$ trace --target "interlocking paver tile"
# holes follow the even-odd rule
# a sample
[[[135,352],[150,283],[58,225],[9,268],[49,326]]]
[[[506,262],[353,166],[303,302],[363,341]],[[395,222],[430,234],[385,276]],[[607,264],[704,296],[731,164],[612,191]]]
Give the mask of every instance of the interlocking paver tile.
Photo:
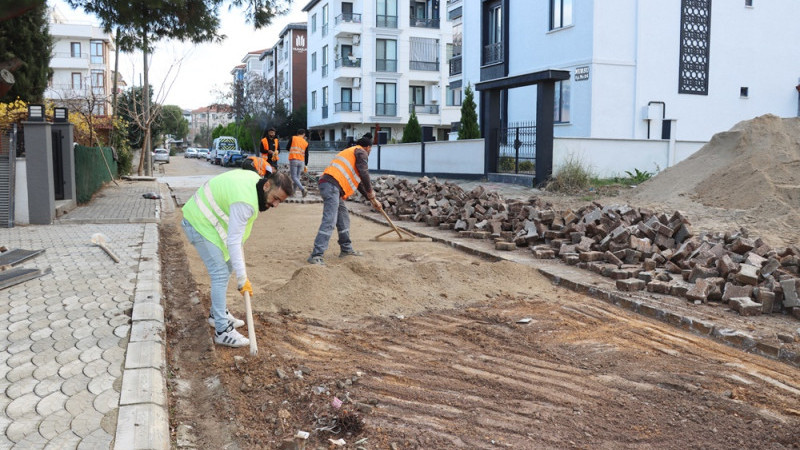
[[[88,392],[88,383],[91,380],[82,373],[74,375],[73,376],[65,380],[61,387],[61,390],[65,395],[72,396],[79,392],[84,391]]]
[[[63,365],[69,362],[79,359],[81,352],[80,350],[74,347],[65,350],[61,352],[57,355],[55,359],[59,364]]]
[[[77,448],[77,450],[92,450],[100,448],[109,448],[112,441],[112,436],[102,430],[96,430],[84,438],[83,438]]]
[[[95,378],[99,375],[103,373],[107,372],[108,362],[99,358],[87,363],[83,371],[85,375],[91,378]]]
[[[48,442],[38,431],[34,430],[34,431],[24,436],[11,450],[26,450],[30,449],[41,448],[45,446]]]
[[[5,390],[5,394],[9,399],[14,400],[24,395],[29,394],[34,392],[35,386],[40,382],[33,378],[25,378],[10,384]]]
[[[52,393],[57,391],[61,391],[61,388],[64,382],[64,380],[58,376],[54,376],[43,380],[36,384],[34,388],[34,393],[40,397],[44,397]]]
[[[13,400],[6,408],[6,413],[8,417],[15,420],[21,419],[34,414],[36,405],[41,398],[31,391]],[[12,437],[12,440],[19,440]]]
[[[77,448],[81,440],[79,436],[78,436],[69,429],[67,429],[50,440],[43,450],[55,450],[72,449]]]
[[[51,351],[55,353],[54,347],[56,340],[50,337],[40,339],[33,342],[31,346],[31,350],[37,354],[45,352]]]
[[[32,360],[35,355],[34,351],[29,349],[9,356],[5,363],[11,368],[15,368],[27,362],[32,362]]]
[[[96,360],[101,358],[103,351],[99,346],[95,346],[81,352],[80,357],[81,361],[86,362],[84,363],[89,363]]]
[[[54,349],[59,352],[62,352],[70,348],[74,348],[78,341],[70,335],[68,338],[61,339],[56,341],[54,345]]]
[[[86,411],[92,410],[92,405],[95,395],[91,393],[88,390],[84,389],[69,395],[64,405],[64,409],[76,418]]]
[[[83,368],[85,367],[85,363],[84,363],[78,359],[65,364],[60,368],[58,373],[63,379],[68,379],[75,375],[83,373]]]
[[[58,375],[59,370],[61,366],[57,361],[53,360],[52,361],[36,368],[33,373],[33,377],[37,380],[42,380]],[[53,355],[55,357],[55,351]]]
[[[32,376],[33,372],[37,367],[30,361],[12,369],[6,375],[6,379],[12,383],[22,379],[28,377]]]
[[[93,378],[90,381],[88,385],[89,392],[95,395],[97,395],[106,390],[111,389],[116,378],[112,376],[105,371],[103,371]]]
[[[70,426],[71,430],[79,436],[83,438],[87,437],[100,428],[100,423],[104,415],[93,409],[90,401],[83,408],[83,410],[77,413],[73,413],[75,416],[72,421]]]
[[[120,395],[121,394],[112,389],[108,389],[95,397],[93,404],[94,409],[101,413],[105,414],[111,411],[119,406]]]
[[[86,337],[78,341],[74,346],[83,351],[88,349],[97,345],[98,339],[90,334]]]
[[[56,391],[41,399],[36,406],[36,412],[41,416],[45,417],[58,411],[59,410],[63,410],[66,401],[68,397],[60,391]]]

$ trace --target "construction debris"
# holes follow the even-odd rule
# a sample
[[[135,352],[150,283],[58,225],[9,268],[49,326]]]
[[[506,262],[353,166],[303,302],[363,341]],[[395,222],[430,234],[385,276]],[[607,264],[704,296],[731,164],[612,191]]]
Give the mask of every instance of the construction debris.
[[[534,257],[542,259],[560,258],[564,262],[614,279],[619,290],[642,291],[684,297],[689,301],[703,303],[710,301],[726,303],[741,315],[751,315],[800,311],[800,249],[796,246],[773,248],[758,238],[751,237],[746,229],[724,233],[718,232],[695,234],[687,217],[677,210],[671,214],[625,205],[604,205],[594,202],[577,210],[560,210],[534,196],[526,201],[506,200],[497,192],[488,192],[481,185],[468,193],[455,184],[422,176],[416,183],[392,176],[374,178],[374,187],[387,213],[398,218],[457,232],[462,238],[493,239],[498,250],[529,248]]]

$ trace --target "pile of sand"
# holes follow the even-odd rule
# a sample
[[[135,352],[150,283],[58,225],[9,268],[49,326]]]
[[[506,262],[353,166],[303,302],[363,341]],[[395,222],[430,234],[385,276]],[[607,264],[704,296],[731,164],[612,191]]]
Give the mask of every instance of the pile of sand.
[[[776,214],[800,212],[800,118],[782,119],[773,115],[764,115],[751,120],[738,123],[729,131],[716,134],[709,143],[687,159],[661,173],[638,188],[633,198],[641,203],[668,202],[678,196],[684,196],[708,206],[730,209],[755,209]]]

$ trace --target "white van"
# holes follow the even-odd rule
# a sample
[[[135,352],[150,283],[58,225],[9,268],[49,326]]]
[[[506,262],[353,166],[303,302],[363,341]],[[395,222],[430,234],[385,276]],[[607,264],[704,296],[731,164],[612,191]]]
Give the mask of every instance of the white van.
[[[229,136],[221,136],[213,140],[212,147],[209,152],[208,159],[212,164],[221,165],[221,159],[224,152],[229,150],[238,151],[240,150],[236,138]]]

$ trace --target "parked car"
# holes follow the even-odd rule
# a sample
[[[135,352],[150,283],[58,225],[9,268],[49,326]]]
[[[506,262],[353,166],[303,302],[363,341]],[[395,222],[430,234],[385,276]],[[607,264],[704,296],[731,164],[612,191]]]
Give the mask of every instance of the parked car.
[[[153,161],[156,162],[169,163],[170,154],[168,149],[159,148],[154,150],[154,154]]]
[[[222,159],[222,165],[226,167],[236,167],[241,166],[242,162],[245,157],[241,152],[237,151],[226,151]]]
[[[203,148],[199,148],[198,150],[197,148],[197,158],[207,160],[208,156],[208,149]]]
[[[190,147],[189,149],[188,147],[184,153],[184,157],[187,158],[196,158],[198,154],[198,152],[196,148],[192,148]]]
[[[214,139],[213,142],[211,152],[213,156],[209,159],[213,164],[220,165],[222,164],[222,157],[225,151],[239,151],[238,142],[235,137],[227,136],[221,136]]]

